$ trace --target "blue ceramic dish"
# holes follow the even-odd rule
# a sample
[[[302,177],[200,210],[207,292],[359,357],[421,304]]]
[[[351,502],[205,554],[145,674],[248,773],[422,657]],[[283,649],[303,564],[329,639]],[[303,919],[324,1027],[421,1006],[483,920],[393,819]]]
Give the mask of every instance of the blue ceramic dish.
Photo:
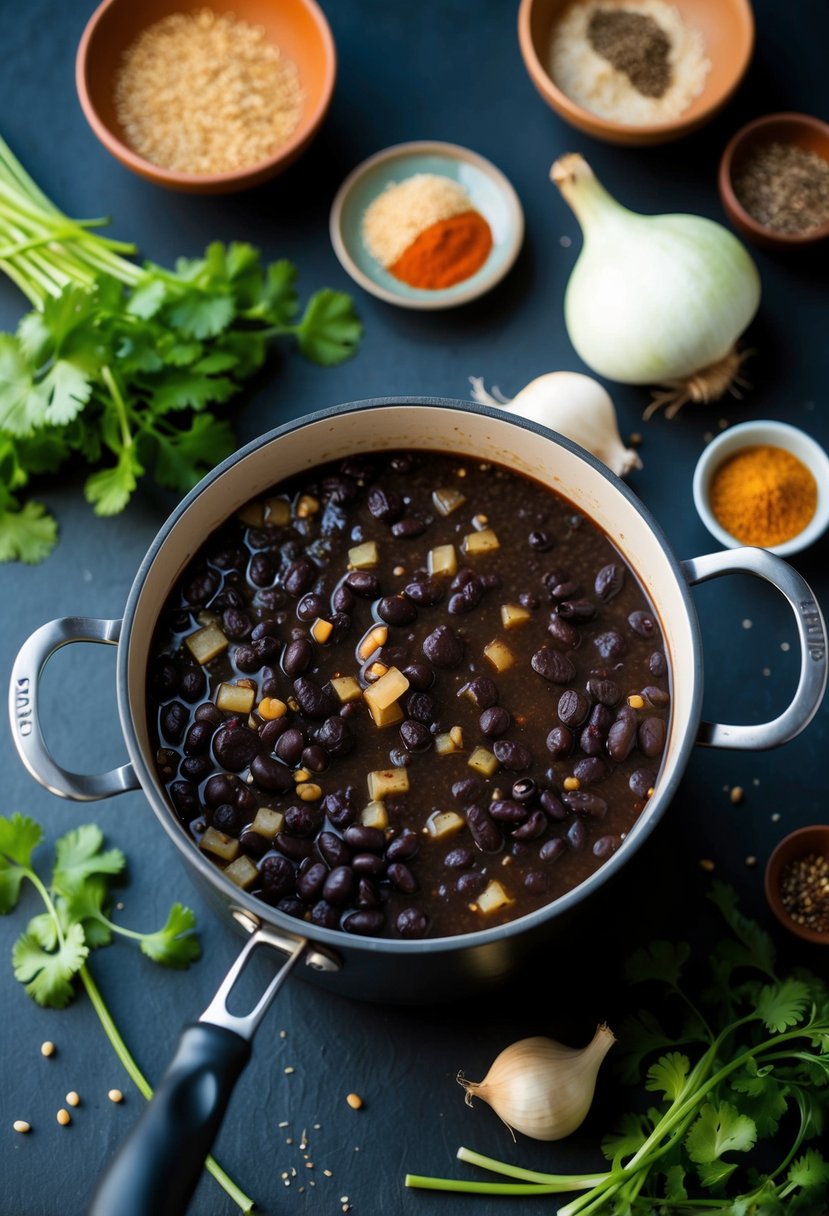
[[[515,190],[503,174],[486,159],[465,148],[447,143],[428,141],[396,145],[374,155],[357,167],[343,183],[333,202],[330,219],[330,235],[336,255],[350,276],[368,292],[395,305],[417,309],[443,309],[463,304],[485,293],[504,277],[514,263],[522,244],[524,232],[523,210]],[[390,183],[397,183],[417,173],[429,173],[445,176],[458,182],[468,192],[472,204],[489,223],[493,237],[493,248],[486,262],[475,275],[449,288],[437,290],[416,289],[394,278],[368,251],[362,238],[362,220],[367,207]]]

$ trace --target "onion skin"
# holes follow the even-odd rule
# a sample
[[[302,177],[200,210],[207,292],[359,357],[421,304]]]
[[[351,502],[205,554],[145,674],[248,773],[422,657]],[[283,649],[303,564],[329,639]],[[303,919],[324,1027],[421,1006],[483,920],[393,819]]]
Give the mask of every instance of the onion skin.
[[[540,1141],[552,1141],[564,1138],[578,1128],[584,1120],[592,1104],[598,1070],[615,1037],[606,1025],[600,1025],[589,1045],[581,1049],[570,1048],[548,1038],[537,1036],[518,1041],[505,1049],[495,1058],[483,1082],[469,1082],[459,1074],[458,1081],[465,1088],[468,1106],[476,1096],[488,1103],[510,1129]]]

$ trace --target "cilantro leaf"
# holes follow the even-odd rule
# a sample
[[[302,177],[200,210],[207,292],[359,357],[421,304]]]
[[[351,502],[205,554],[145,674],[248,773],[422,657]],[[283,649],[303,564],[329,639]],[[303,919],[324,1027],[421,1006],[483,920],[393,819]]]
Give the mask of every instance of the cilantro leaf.
[[[167,297],[167,287],[164,281],[151,271],[147,271],[132,290],[126,305],[126,311],[129,315],[148,320],[155,316],[164,303]]]
[[[228,327],[235,315],[235,304],[228,290],[226,294],[217,294],[194,289],[186,293],[167,310],[170,322],[186,337],[192,337],[200,340],[215,336]]]
[[[714,1103],[705,1103],[687,1134],[685,1143],[690,1159],[697,1164],[708,1164],[716,1162],[726,1151],[747,1151],[753,1147],[757,1139],[756,1126],[752,1120],[738,1111],[731,1103],[721,1101]]]
[[[74,829],[58,839],[55,846],[55,863],[52,876],[52,887],[65,896],[75,893],[91,877],[97,875],[114,875],[120,873],[126,864],[124,854],[117,848],[102,851],[104,838],[100,828],[94,824],[87,824]]]
[[[83,929],[86,944],[92,949],[109,944],[112,939],[112,932],[104,911],[109,895],[107,881],[102,875],[91,875],[70,890],[67,894],[56,899],[57,908],[63,924],[80,923]]]
[[[720,911],[738,941],[728,943],[728,956],[732,969],[741,966],[762,970],[770,978],[775,979],[775,952],[771,938],[758,925],[739,910],[736,891],[728,884],[714,880],[708,897]],[[744,949],[738,950],[740,944]]]
[[[649,981],[661,981],[672,987],[677,987],[684,966],[690,956],[690,948],[686,942],[672,943],[665,941],[656,941],[634,953],[628,960],[625,970],[626,977],[630,983],[639,983]]]
[[[192,931],[195,926],[195,914],[188,907],[176,902],[171,909],[166,923],[161,929],[152,934],[142,935],[140,946],[143,953],[156,962],[174,968],[186,968],[201,955],[198,939]]]
[[[51,552],[57,542],[57,523],[42,504],[30,499],[18,510],[7,510],[0,514],[0,563],[12,560],[19,560],[29,564],[38,564]]]
[[[200,410],[210,403],[222,403],[238,392],[238,386],[227,377],[215,376],[199,371],[194,367],[168,369],[163,376],[151,387],[150,402],[153,412],[162,415],[174,410],[192,409]]]
[[[91,372],[80,359],[59,358],[52,365],[40,385],[40,389],[48,401],[44,417],[45,422],[51,425],[60,426],[72,421],[90,399],[92,392]]]
[[[311,297],[296,331],[299,348],[302,354],[311,361],[323,366],[332,366],[340,363],[354,354],[362,333],[362,324],[357,315],[353,300],[345,293],[323,288]]]
[[[829,1182],[829,1164],[816,1150],[810,1149],[792,1163],[787,1174],[787,1181],[795,1186],[805,1189],[824,1188]]]
[[[647,1091],[663,1093],[667,1099],[672,1100],[678,1097],[683,1090],[690,1070],[690,1062],[687,1056],[677,1052],[670,1052],[663,1056],[649,1068],[645,1087]]]
[[[63,942],[54,949],[50,949],[46,936],[34,920],[14,945],[12,957],[15,978],[23,984],[27,993],[40,1005],[63,1009],[73,995],[72,980],[83,965],[88,954],[82,927],[78,924],[71,925],[65,933]]]
[[[688,1199],[688,1192],[685,1186],[685,1168],[679,1164],[674,1164],[665,1170],[665,1191],[664,1196],[667,1201],[677,1203]]]
[[[132,445],[120,451],[116,465],[98,471],[87,478],[84,488],[86,500],[94,506],[95,515],[110,516],[118,513],[125,507],[137,485],[137,478],[144,472]]]
[[[36,426],[43,425],[46,419],[47,400],[35,381],[32,367],[23,354],[16,338],[7,334],[0,334],[0,427],[15,436],[25,437],[31,435]]]
[[[268,264],[263,291],[263,313],[273,325],[289,325],[295,317],[298,307],[298,301],[295,285],[297,277],[296,269],[291,262],[284,259]]]
[[[811,1002],[811,994],[806,984],[797,979],[788,979],[776,986],[763,986],[757,1005],[757,1014],[769,1030],[780,1033],[789,1027],[799,1024],[804,1018]]]
[[[604,1156],[612,1162],[626,1158],[635,1154],[645,1141],[651,1129],[643,1115],[632,1113],[628,1113],[623,1116],[616,1131],[605,1136],[601,1143],[601,1150]]]
[[[16,813],[10,818],[0,817],[0,914],[4,915],[13,910],[17,903],[22,882],[31,866],[31,854],[42,838],[42,831],[39,825],[32,820]]]
[[[157,446],[155,469],[156,480],[161,484],[185,492],[189,490],[208,472],[235,450],[236,443],[232,429],[227,421],[219,421],[206,413],[194,417],[188,430],[176,432],[167,436],[155,431],[152,437]]]

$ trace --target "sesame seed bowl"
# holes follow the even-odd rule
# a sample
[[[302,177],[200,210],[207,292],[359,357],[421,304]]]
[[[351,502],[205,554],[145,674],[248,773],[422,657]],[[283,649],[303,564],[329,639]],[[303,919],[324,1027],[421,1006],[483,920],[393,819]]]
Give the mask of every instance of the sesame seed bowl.
[[[330,105],[336,74],[336,50],[328,22],[314,0],[230,0],[217,0],[186,12],[179,0],[104,0],[87,23],[76,54],[76,85],[82,110],[99,142],[124,166],[155,184],[188,193],[230,193],[258,184],[280,173],[307,148],[320,127]]]

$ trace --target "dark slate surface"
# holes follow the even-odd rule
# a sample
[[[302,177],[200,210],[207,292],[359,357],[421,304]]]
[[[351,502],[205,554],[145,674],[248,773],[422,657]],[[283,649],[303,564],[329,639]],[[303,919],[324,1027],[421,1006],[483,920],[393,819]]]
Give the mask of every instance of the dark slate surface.
[[[165,193],[122,170],[97,144],[83,121],[73,86],[73,53],[91,5],[36,0],[14,5],[5,0],[0,128],[40,184],[69,214],[112,214],[114,231],[160,262],[196,252],[210,239],[250,238],[269,255],[295,258],[305,286],[350,287],[328,244],[327,211],[341,177],[366,155],[402,139],[437,138],[463,143],[494,160],[512,180],[526,208],[527,243],[511,276],[486,299],[451,314],[416,315],[358,296],[367,334],[358,359],[331,372],[276,354],[267,376],[234,407],[240,442],[305,412],[349,399],[388,394],[467,395],[469,374],[484,375],[510,393],[546,370],[580,368],[562,327],[561,296],[580,243],[575,222],[546,178],[551,160],[569,148],[582,151],[623,201],[642,211],[694,210],[722,220],[715,184],[717,159],[730,133],[747,118],[778,108],[827,113],[825,58],[829,19],[824,0],[757,0],[758,47],[747,82],[723,115],[701,133],[673,146],[633,151],[598,144],[562,125],[537,96],[525,76],[515,37],[515,4],[497,0],[425,0],[413,6],[367,0],[327,5],[342,61],[333,110],[315,146],[283,178],[244,196],[202,199]],[[579,943],[579,964],[552,950],[540,969],[499,994],[448,1008],[394,1008],[333,998],[298,981],[289,983],[265,1022],[217,1143],[217,1156],[267,1213],[337,1214],[345,1194],[357,1214],[538,1212],[548,1201],[427,1196],[401,1187],[405,1170],[447,1175],[464,1172],[453,1156],[460,1143],[537,1168],[568,1168],[593,1162],[610,1113],[597,1107],[579,1135],[559,1147],[512,1141],[489,1110],[465,1108],[455,1072],[478,1076],[505,1043],[536,1032],[584,1041],[598,1018],[619,1019],[634,998],[619,984],[618,959],[648,936],[692,934],[701,946],[716,928],[704,912],[705,879],[697,859],[709,856],[776,937],[786,958],[821,966],[821,953],[780,938],[763,906],[761,867],[777,839],[795,826],[825,820],[826,708],[805,734],[777,754],[695,753],[671,810],[593,936]],[[0,1216],[80,1216],[96,1177],[144,1104],[124,1075],[84,996],[60,1014],[37,1009],[11,977],[9,947],[37,903],[29,894],[16,915],[0,926]],[[642,425],[643,391],[615,388],[623,433],[643,430],[645,468],[630,483],[659,519],[680,558],[715,547],[693,512],[690,477],[707,430],[753,417],[786,418],[827,442],[827,258],[825,249],[794,256],[756,254],[764,285],[762,310],[747,340],[755,350],[746,397]],[[40,789],[24,771],[2,730],[3,811],[24,810],[42,822],[50,841],[70,826],[96,820],[131,859],[121,915],[125,924],[159,924],[173,898],[190,901],[199,915],[205,957],[188,974],[168,973],[121,944],[94,957],[93,972],[129,1045],[150,1079],[160,1076],[184,1021],[199,1014],[237,951],[237,938],[201,902],[138,792],[94,807],[66,804]],[[33,628],[58,615],[119,616],[139,561],[174,502],[148,485],[118,520],[98,521],[82,503],[80,475],[67,471],[38,489],[62,524],[59,549],[39,568],[3,567],[0,671],[7,674],[18,647]],[[755,722],[779,712],[795,684],[797,664],[790,614],[772,592],[736,577],[695,592],[706,646],[706,715]],[[58,760],[92,771],[122,761],[113,692],[114,655],[102,648],[72,647],[51,662],[44,684],[44,725]],[[228,1216],[236,1209],[207,1177],[189,1209],[198,1216]],[[794,563],[826,599],[826,539]],[[0,288],[0,325],[11,329],[24,307],[19,294],[5,281]],[[71,1087],[84,1099],[69,1129],[58,1128],[54,1114]],[[748,792],[743,806],[732,807],[724,787],[740,783]],[[366,1108],[355,1114],[343,1101],[351,1089],[363,1094]],[[23,1116],[35,1129],[26,1139],[11,1132],[11,1121]],[[48,1037],[59,1046],[55,1059],[42,1060],[38,1045]],[[298,1143],[305,1128],[314,1170],[307,1169]],[[114,1084],[127,1094],[120,1108],[105,1099]],[[286,1188],[280,1174],[294,1166],[298,1176]]]

